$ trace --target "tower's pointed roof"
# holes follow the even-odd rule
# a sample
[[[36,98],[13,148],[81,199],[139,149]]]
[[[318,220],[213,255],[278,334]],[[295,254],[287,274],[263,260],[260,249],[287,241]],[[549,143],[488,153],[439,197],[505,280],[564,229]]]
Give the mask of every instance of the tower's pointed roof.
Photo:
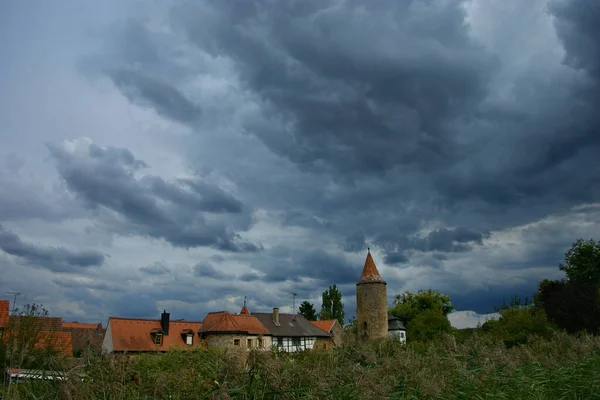
[[[249,315],[249,311],[246,305],[244,305],[240,312],[240,314],[245,315]]]
[[[358,284],[367,283],[386,283],[381,277],[374,262],[369,249],[364,266],[361,277]]]

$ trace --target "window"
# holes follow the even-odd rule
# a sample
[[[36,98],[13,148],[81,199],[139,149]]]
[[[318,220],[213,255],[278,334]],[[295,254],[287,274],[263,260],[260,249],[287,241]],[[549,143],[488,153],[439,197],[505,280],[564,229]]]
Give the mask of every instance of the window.
[[[363,332],[366,332],[367,330],[367,323],[368,322],[364,321],[363,326]]]
[[[401,331],[400,333],[400,337],[403,338],[405,337],[405,332]]]
[[[240,346],[240,339],[234,339],[234,346]]]
[[[163,341],[163,335],[159,333],[152,335],[152,337],[154,344],[158,345],[162,345]]]
[[[252,339],[248,339],[247,342],[247,346],[248,348],[252,348]]]
[[[300,346],[301,344],[301,338],[295,337],[293,338],[292,339],[292,345],[295,346]]]
[[[279,347],[283,347],[283,337],[277,337],[277,346]]]
[[[262,348],[263,346],[263,339],[259,339],[261,338],[257,339],[257,344],[259,348]]]
[[[186,338],[186,345],[192,345],[193,343],[193,335],[189,334],[188,334]]]

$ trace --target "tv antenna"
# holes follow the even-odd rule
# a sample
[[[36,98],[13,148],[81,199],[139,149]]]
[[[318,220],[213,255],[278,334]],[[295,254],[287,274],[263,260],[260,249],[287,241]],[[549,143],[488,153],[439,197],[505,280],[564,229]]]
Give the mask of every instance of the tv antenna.
[[[293,298],[293,308],[292,313],[293,315],[296,311],[295,306],[295,298],[297,295],[297,293],[292,292]]]
[[[14,314],[16,310],[16,302],[17,296],[21,295],[21,293],[19,292],[7,292],[7,294],[10,294],[14,296],[13,303],[12,315],[13,314]]]

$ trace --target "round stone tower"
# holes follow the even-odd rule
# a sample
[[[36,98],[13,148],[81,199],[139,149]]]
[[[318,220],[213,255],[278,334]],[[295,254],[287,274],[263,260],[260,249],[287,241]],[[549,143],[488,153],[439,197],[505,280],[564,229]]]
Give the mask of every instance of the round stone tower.
[[[380,276],[369,250],[365,263],[361,277],[357,284],[356,294],[357,306],[357,326],[359,337],[370,340],[383,339],[387,337],[388,331],[388,315],[386,282]]]

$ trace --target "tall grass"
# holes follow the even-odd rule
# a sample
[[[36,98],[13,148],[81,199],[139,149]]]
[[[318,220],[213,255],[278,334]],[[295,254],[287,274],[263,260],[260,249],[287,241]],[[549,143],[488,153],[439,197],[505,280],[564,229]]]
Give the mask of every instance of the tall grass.
[[[4,398],[15,399],[158,399],[345,399],[351,398],[372,399],[600,399],[600,338],[586,335],[572,336],[558,332],[548,338],[531,340],[526,344],[508,348],[502,343],[475,334],[458,342],[453,336],[447,335],[430,344],[401,345],[395,342],[385,342],[362,344],[350,341],[341,348],[330,351],[310,351],[295,355],[266,352],[247,352],[233,350],[211,351],[200,350],[110,357],[87,353],[79,366],[72,369],[72,373],[85,371],[87,378],[83,381],[73,379],[66,382],[51,384],[18,384]]]

